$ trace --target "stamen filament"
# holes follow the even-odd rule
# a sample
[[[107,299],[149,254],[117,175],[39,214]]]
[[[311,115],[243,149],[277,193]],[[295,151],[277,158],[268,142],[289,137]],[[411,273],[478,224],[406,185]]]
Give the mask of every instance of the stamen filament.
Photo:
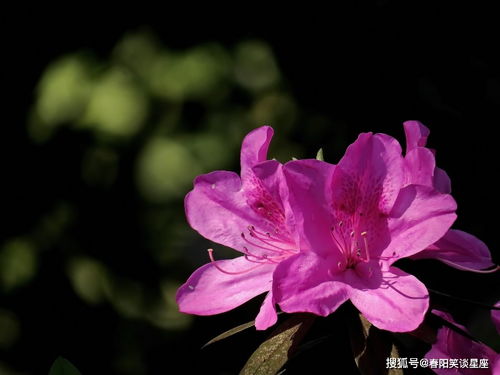
[[[251,271],[261,266],[266,263],[260,263],[246,270],[234,272],[223,270],[216,262],[216,261],[213,256],[213,249],[207,249],[209,256],[210,259],[215,268],[217,268],[220,272],[231,275],[237,275],[246,273]]]
[[[270,248],[262,246],[256,243],[251,241],[246,237],[244,233],[241,233],[241,237],[248,243],[253,246],[264,250],[280,254],[280,256],[284,252],[286,252],[290,254],[295,253],[289,249],[280,248],[280,247],[270,244],[266,243],[266,244],[275,248],[275,249]]]
[[[361,235],[362,236],[365,247],[365,253],[366,255],[365,262],[369,262],[370,260],[369,250],[368,248],[367,237],[366,239],[367,232],[365,231],[366,232],[362,232]]]
[[[245,254],[246,255],[253,258],[260,260],[267,260],[269,257],[266,255],[256,255],[250,252],[247,247],[243,247]]]
[[[340,252],[345,256],[346,255],[344,251],[343,247],[340,243],[340,242],[336,237],[335,232],[334,234],[335,229],[336,228],[332,227],[330,233],[332,238],[335,242],[338,247]]]
[[[290,249],[286,249],[275,245],[269,242],[269,240],[265,238],[263,238],[257,235],[253,232],[249,232],[252,237],[257,239],[266,244],[275,248],[276,249],[284,251],[291,252],[291,250]]]
[[[251,224],[248,228],[249,232],[253,232],[263,237],[269,241],[274,242],[282,243],[285,242],[281,239],[272,237],[270,232],[262,232],[258,230],[252,225]],[[278,234],[278,230],[275,230],[275,233]]]

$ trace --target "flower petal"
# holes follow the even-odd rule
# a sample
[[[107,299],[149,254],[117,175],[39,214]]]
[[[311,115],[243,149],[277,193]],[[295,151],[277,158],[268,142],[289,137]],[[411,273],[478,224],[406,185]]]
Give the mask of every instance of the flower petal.
[[[475,236],[459,230],[449,230],[444,236],[425,250],[413,255],[411,259],[421,259],[430,258],[439,260],[452,267],[464,270],[468,269],[477,270],[486,269],[494,265],[492,261],[490,252],[487,246]]]
[[[194,189],[185,197],[185,208],[188,221],[191,226],[207,239],[243,252],[247,248],[251,250],[253,254],[261,254],[262,247],[252,245],[244,234],[249,231],[249,227],[253,226],[262,232],[279,232],[283,234],[281,240],[288,241],[289,235],[281,202],[275,200],[255,176],[253,176],[254,184],[248,184],[244,190],[241,186],[241,180],[235,173],[224,171],[216,171],[211,173],[199,176],[194,180]],[[282,173],[279,168],[275,173]]]
[[[429,129],[424,125],[418,121],[407,121],[403,123],[406,137],[406,152],[407,154],[412,150],[417,147],[426,147],[427,139],[430,133]]]
[[[260,309],[259,313],[256,318],[255,322],[255,326],[257,330],[264,330],[275,324],[277,321],[277,315],[272,290],[267,294],[267,295]]]
[[[350,285],[349,296],[352,302],[369,321],[378,328],[395,332],[406,332],[416,329],[423,320],[429,305],[428,291],[423,283],[413,276],[406,273],[395,267],[391,267],[388,271],[382,271],[381,278],[375,274],[370,277],[362,277],[352,270],[348,270],[344,275],[344,281]]]
[[[282,164],[274,160],[268,160],[253,166],[253,171],[261,186],[268,192],[274,203],[273,207],[274,215],[269,219],[273,220],[275,227],[274,229],[279,231],[287,237],[289,237],[294,243],[298,243],[298,238],[296,231],[290,230],[295,227],[294,217],[289,202],[289,190],[285,178]],[[252,195],[252,190],[246,194]],[[262,202],[262,195],[258,197]]]
[[[241,154],[240,156],[241,160],[241,175],[243,180],[248,173],[252,173],[251,168],[258,163],[266,160],[269,146],[275,130],[268,126],[263,126],[253,130],[247,134],[242,143]]]
[[[194,189],[185,197],[185,206],[186,216],[191,227],[196,230],[203,236],[210,240],[243,252],[244,245],[240,234],[246,231],[247,225],[254,225],[262,220],[253,211],[249,209],[244,195],[241,190],[241,181],[238,175],[232,172],[222,171],[217,171],[199,176],[194,180]]]
[[[451,192],[451,181],[447,173],[442,169],[438,167],[436,167],[434,171],[434,179],[433,183],[435,189],[444,194],[450,194]]]
[[[421,147],[417,147],[408,152],[405,157],[405,164],[406,174],[405,185],[415,184],[433,187],[434,185],[435,162],[435,158],[433,154],[429,149]]]
[[[494,361],[491,366],[492,370],[491,374],[495,375],[500,374],[500,355],[497,355]]]
[[[340,239],[335,241],[339,248],[344,248],[343,253],[351,251],[350,240],[343,239],[353,237],[352,243],[365,242],[359,237],[363,232],[366,240],[363,252],[377,257],[390,242],[390,235],[387,225],[387,215],[390,211],[404,182],[405,177],[404,162],[399,144],[394,138],[381,134],[364,133],[349,147],[333,173],[332,182],[329,193],[332,197],[331,211],[332,215],[331,224],[336,232],[335,237]]]
[[[291,313],[296,312],[308,312],[322,316],[326,316],[333,312],[344,302],[348,299],[347,290],[347,286],[336,279],[337,275],[331,275],[329,271],[329,267],[332,263],[330,259],[324,259],[319,257],[313,253],[301,253],[282,262],[277,266],[274,275],[273,291],[275,299],[283,311]]]
[[[376,207],[380,212],[388,214],[397,198],[398,192],[404,181],[403,159],[399,143],[392,137],[382,134],[362,133],[354,143],[349,146],[345,154],[335,169],[332,180],[332,198],[334,210],[340,210],[352,215],[359,209],[367,208],[371,209]]]
[[[383,251],[381,255],[382,260],[386,260],[390,264],[394,263],[397,259],[410,256],[429,247],[432,244],[444,236],[456,218],[456,204],[453,198],[449,195],[440,193],[429,187],[417,185],[411,185],[402,189],[392,210],[388,218],[388,225],[391,236],[391,242]]]
[[[270,290],[272,283],[272,275],[275,265],[264,264],[252,269],[257,264],[247,261],[243,256],[228,260],[221,260],[207,264],[197,269],[189,278],[186,283],[181,286],[177,292],[176,299],[181,312],[199,315],[211,315],[221,313],[232,309],[262,293]],[[218,269],[216,265],[222,269],[233,274],[225,273]]]
[[[415,166],[427,166],[421,169],[419,173],[414,173],[414,178],[409,183],[426,185],[427,186],[432,186],[441,193],[447,194],[451,193],[451,181],[447,174],[443,169],[436,167],[432,169],[430,167],[431,159],[435,166],[434,151],[425,147],[430,133],[429,129],[421,123],[417,121],[406,121],[404,125],[407,146],[405,159],[409,159],[410,169],[415,168]],[[416,154],[411,155],[415,150],[419,150]],[[429,178],[431,181],[429,184]]]
[[[290,202],[296,226],[296,230],[300,238],[300,247],[301,251],[314,251],[319,254],[328,253],[333,246],[330,231],[331,222],[330,215],[330,205],[325,193],[329,185],[335,166],[331,164],[316,160],[310,159],[288,162],[284,167],[284,171],[290,192]]]

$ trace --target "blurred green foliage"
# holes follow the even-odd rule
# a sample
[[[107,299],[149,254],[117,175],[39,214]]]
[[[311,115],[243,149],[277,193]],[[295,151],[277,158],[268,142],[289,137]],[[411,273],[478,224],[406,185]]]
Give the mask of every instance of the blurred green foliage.
[[[9,291],[30,281],[33,277],[36,271],[37,265],[37,256],[31,243],[27,239],[18,238],[6,243],[0,251],[0,285],[4,291]]]
[[[29,289],[31,283],[43,269],[44,259],[57,259],[62,269],[50,272],[62,272],[75,295],[89,307],[108,306],[122,319],[143,322],[168,333],[189,329],[194,317],[179,313],[175,300],[175,292],[191,271],[207,261],[204,241],[185,221],[182,201],[197,175],[219,169],[238,170],[240,144],[245,134],[252,129],[265,124],[272,125],[280,136],[272,143],[271,156],[284,160],[303,156],[303,146],[286,139],[298,121],[298,111],[293,98],[287,90],[270,46],[259,40],[242,41],[230,47],[215,43],[200,44],[184,50],[168,49],[152,33],[140,31],[124,35],[105,60],[88,50],[81,50],[61,57],[49,64],[40,79],[35,91],[35,99],[26,125],[31,142],[49,151],[70,137],[78,138],[78,158],[59,155],[71,171],[66,180],[78,190],[64,197],[54,197],[47,201],[45,213],[35,219],[35,224],[25,235],[10,239],[0,247],[0,288],[4,294],[22,287]],[[86,233],[87,197],[97,193],[110,198],[127,190],[129,185],[133,188],[132,201],[116,208],[115,216],[134,215],[135,231],[141,234],[141,244],[134,248],[108,248],[109,254],[95,251],[88,245],[100,239],[94,233],[84,240],[77,233]],[[117,373],[134,374],[144,373],[141,348],[128,344],[114,349],[111,360]],[[18,340],[23,325],[14,312],[0,309],[0,347],[9,348]],[[131,270],[135,256],[153,265],[152,276]],[[221,248],[220,256],[235,256],[233,252]],[[121,263],[114,254],[121,253],[130,261]],[[99,211],[89,211],[97,218]]]

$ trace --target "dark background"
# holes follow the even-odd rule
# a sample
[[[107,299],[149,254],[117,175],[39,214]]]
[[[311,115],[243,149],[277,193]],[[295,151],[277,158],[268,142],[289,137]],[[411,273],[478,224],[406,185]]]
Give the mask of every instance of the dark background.
[[[66,272],[68,261],[83,254],[99,260],[121,280],[134,280],[144,290],[157,295],[162,276],[181,284],[203,260],[207,242],[190,232],[182,212],[182,197],[158,205],[169,208],[163,223],[167,234],[172,220],[188,234],[179,246],[185,254],[160,265],[148,252],[145,211],[159,206],[145,202],[137,193],[133,178],[134,161],[143,141],[133,141],[116,146],[121,157],[116,180],[104,189],[90,188],[81,182],[79,167],[87,146],[93,142],[91,135],[62,128],[46,143],[37,143],[30,139],[26,124],[36,95],[34,90],[40,77],[52,61],[68,53],[90,50],[97,59],[106,59],[117,42],[128,32],[146,30],[172,51],[181,51],[212,41],[230,50],[244,40],[261,40],[270,46],[282,75],[281,89],[293,96],[298,113],[281,135],[278,128],[275,136],[284,151],[285,138],[294,145],[302,157],[313,157],[320,146],[324,149],[326,161],[335,162],[360,131],[384,132],[404,140],[402,121],[416,118],[431,128],[430,147],[437,149],[438,164],[450,174],[459,217],[454,227],[473,233],[487,243],[498,263],[498,143],[496,135],[499,124],[500,88],[497,30],[489,9],[401,5],[388,0],[342,9],[308,11],[293,19],[283,12],[273,17],[263,9],[251,21],[239,19],[243,14],[213,18],[170,10],[164,19],[147,20],[137,17],[84,15],[76,11],[60,17],[41,16],[29,21],[14,17],[2,27],[2,79],[3,87],[1,153],[2,178],[0,246],[17,237],[28,238],[39,247],[37,272],[29,282],[12,291],[0,293],[0,308],[17,321],[17,337],[0,349],[0,374],[44,374],[58,355],[66,357],[85,374],[107,373],[156,374],[171,372],[179,363],[185,373],[235,373],[266,334],[250,331],[201,352],[199,348],[214,335],[253,318],[260,302],[255,301],[221,316],[197,318],[181,330],[159,328],[143,320],[118,312],[108,303],[88,304],[75,294]],[[455,271],[429,260],[405,266],[432,288],[461,297],[489,303],[498,298],[498,277]],[[446,304],[479,335],[492,329],[485,310],[441,297],[433,301]],[[46,240],[43,218],[61,198],[73,207],[73,218],[52,241]],[[184,106],[186,134],[196,134],[205,110],[194,100]],[[336,363],[315,362],[314,367],[341,366],[341,345],[333,345],[316,352],[328,357],[331,349],[340,355]],[[236,89],[227,103],[239,105],[248,99]],[[213,168],[238,170],[238,150],[227,165]],[[498,350],[498,342],[485,334],[485,339]],[[199,258],[187,253],[200,252]]]

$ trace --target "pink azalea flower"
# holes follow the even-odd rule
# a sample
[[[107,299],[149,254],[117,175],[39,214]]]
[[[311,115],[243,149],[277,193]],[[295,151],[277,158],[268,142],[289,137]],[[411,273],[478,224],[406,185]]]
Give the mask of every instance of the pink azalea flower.
[[[233,259],[215,260],[210,248],[209,253],[211,262],[197,269],[179,289],[176,298],[181,312],[199,315],[211,315],[229,311],[263,292],[268,292],[255,322],[256,329],[262,330],[274,324],[277,318],[272,288],[274,270],[280,262],[299,251],[296,243],[293,219],[288,203],[288,192],[281,164],[274,160],[266,160],[268,148],[273,134],[272,128],[266,126],[254,130],[245,137],[241,151],[241,178],[235,172],[217,171],[197,177],[194,182],[194,188],[185,198],[186,215],[190,225],[207,239],[239,251],[242,255]]]
[[[367,319],[378,328],[398,332],[415,330],[421,322],[428,308],[428,290],[419,280],[392,265],[396,260],[416,254],[434,243],[446,233],[455,219],[456,203],[450,195],[441,193],[430,187],[405,183],[405,168],[400,144],[393,138],[383,134],[364,133],[350,146],[337,166],[315,160],[301,160],[287,163],[284,168],[290,192],[290,203],[294,214],[301,252],[282,261],[275,270],[273,291],[275,299],[285,312],[310,312],[324,317],[335,311],[345,301],[350,300]]]
[[[475,341],[444,325],[438,331],[436,341],[432,346],[431,350],[425,354],[424,358],[431,359],[448,359],[448,367],[451,359],[457,359],[457,367],[459,368],[433,368],[433,371],[439,375],[454,375],[458,374],[465,375],[499,375],[498,370],[500,363],[500,356],[491,348],[479,342]],[[467,332],[465,327],[454,322],[450,314],[445,313],[438,310],[432,310],[432,313],[444,319],[465,332]],[[488,361],[487,368],[479,368],[479,360]],[[477,367],[471,369],[470,359],[478,359]],[[467,360],[467,367],[461,367],[460,361]]]
[[[494,266],[489,249],[484,243],[476,237],[463,231],[451,229],[440,239],[426,249],[412,256],[412,259],[420,259],[431,258],[436,259],[452,267],[462,270],[477,272],[491,272],[497,269],[480,271]],[[404,160],[406,172],[405,184],[418,184],[432,187],[441,192],[447,194],[451,193],[451,182],[446,172],[436,166],[434,151],[425,147],[430,132],[428,128],[418,121],[406,121],[404,125],[407,146]]]

